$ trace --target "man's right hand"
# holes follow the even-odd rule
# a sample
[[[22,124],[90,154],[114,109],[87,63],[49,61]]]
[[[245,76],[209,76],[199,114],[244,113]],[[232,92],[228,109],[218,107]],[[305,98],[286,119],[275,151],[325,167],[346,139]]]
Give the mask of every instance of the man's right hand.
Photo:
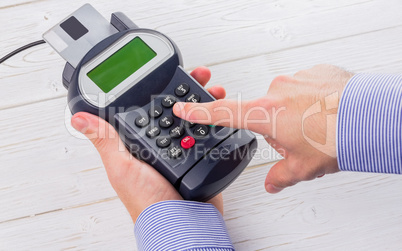
[[[266,95],[258,99],[249,101],[221,100],[208,103],[177,103],[174,107],[174,113],[178,116],[189,121],[202,124],[209,124],[248,129],[263,135],[271,146],[285,158],[272,167],[267,176],[265,183],[266,190],[271,193],[276,193],[301,181],[311,180],[329,173],[333,173],[339,171],[336,155],[336,123],[339,101],[345,86],[353,74],[331,65],[319,65],[310,69],[297,72],[293,77],[285,76],[278,76],[272,82]]]

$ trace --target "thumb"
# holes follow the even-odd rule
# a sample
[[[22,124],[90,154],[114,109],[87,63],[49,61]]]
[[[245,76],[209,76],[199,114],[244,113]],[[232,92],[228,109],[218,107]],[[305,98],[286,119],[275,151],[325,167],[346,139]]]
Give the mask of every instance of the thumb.
[[[101,157],[109,177],[118,177],[125,172],[127,168],[131,165],[133,160],[136,161],[126,149],[117,132],[108,122],[94,115],[85,112],[75,113],[71,120],[71,123],[74,128],[84,134],[93,144],[95,146]]]
[[[247,101],[225,100],[218,100],[206,103],[179,102],[174,105],[173,110],[175,115],[190,122],[203,124],[224,126],[233,128],[248,129],[263,134],[267,134],[267,129],[268,127],[263,124],[269,123],[270,119],[269,110],[270,102],[266,102],[268,99],[259,98],[261,99]]]
[[[277,193],[281,191],[285,188],[296,184],[298,181],[291,170],[287,164],[287,162],[285,159],[280,161],[271,168],[267,175],[265,182],[265,187],[267,192],[272,193]]]

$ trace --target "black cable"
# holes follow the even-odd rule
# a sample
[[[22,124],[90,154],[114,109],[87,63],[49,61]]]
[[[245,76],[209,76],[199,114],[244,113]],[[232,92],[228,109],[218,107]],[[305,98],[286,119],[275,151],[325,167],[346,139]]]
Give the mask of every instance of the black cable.
[[[47,43],[43,40],[40,40],[33,42],[23,46],[13,51],[0,59],[0,64],[2,63],[13,56],[25,50],[34,46],[39,45],[45,43]]]

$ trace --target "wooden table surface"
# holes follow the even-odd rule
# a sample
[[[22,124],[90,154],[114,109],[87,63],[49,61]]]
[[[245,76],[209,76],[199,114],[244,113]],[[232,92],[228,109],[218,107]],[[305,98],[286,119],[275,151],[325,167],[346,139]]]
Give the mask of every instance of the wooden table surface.
[[[266,92],[272,79],[279,74],[291,74],[319,63],[335,64],[354,72],[380,72],[391,73],[402,72],[402,0],[356,0],[323,1],[313,0],[223,0],[118,1],[94,0],[90,3],[108,18],[112,12],[122,11],[141,27],[156,29],[170,36],[178,45],[183,55],[185,68],[189,71],[199,65],[205,65],[211,68],[213,75],[210,85],[220,84],[227,88],[229,98],[241,97],[247,99],[259,97]],[[0,67],[0,250],[136,250],[133,225],[128,214],[109,184],[100,158],[92,145],[73,130],[69,123],[71,115],[66,105],[66,92],[60,80],[64,62],[48,45],[44,44],[27,50],[8,60]],[[266,194],[263,186],[266,173],[279,157],[260,137],[259,142],[260,151],[244,173],[224,192],[225,220],[236,250],[402,250],[402,176],[373,174],[340,173],[309,182],[304,182],[275,195]],[[86,2],[85,1],[51,0],[0,0],[0,57],[18,47],[41,38],[41,34]]]

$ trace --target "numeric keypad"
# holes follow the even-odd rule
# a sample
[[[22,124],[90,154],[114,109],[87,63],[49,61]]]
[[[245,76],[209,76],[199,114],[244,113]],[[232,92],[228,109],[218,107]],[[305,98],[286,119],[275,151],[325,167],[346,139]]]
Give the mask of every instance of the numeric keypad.
[[[179,100],[196,103],[201,101],[200,95],[194,92],[190,92],[190,86],[186,83],[179,83],[174,90],[174,95],[167,94],[161,98],[156,98],[149,108],[148,113],[149,117],[146,115],[138,115],[135,120],[135,125],[140,128],[144,128],[146,136],[154,141],[156,146],[160,148],[167,148],[167,152],[170,159],[176,159],[180,157],[185,149],[190,149],[195,145],[196,141],[205,137],[208,135],[210,129],[208,126],[196,124],[186,121],[181,121],[180,118],[173,116],[172,107]]]

